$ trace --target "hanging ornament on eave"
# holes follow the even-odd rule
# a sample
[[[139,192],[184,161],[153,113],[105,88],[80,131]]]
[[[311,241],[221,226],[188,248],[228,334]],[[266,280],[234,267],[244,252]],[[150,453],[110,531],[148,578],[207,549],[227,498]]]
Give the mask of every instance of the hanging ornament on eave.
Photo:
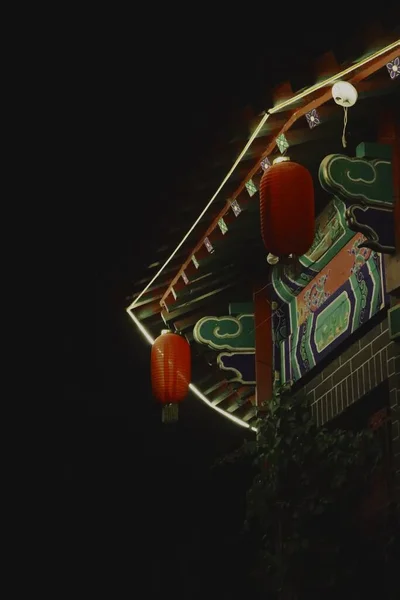
[[[235,199],[236,200],[232,200],[230,204],[233,212],[236,218],[242,211],[242,210],[237,200]]]
[[[267,251],[276,257],[300,256],[307,252],[313,243],[315,222],[313,181],[310,172],[303,166],[292,161],[287,157],[282,156],[277,158],[271,167],[263,174],[260,184],[260,204],[261,234]]]
[[[276,141],[276,143],[278,147],[281,154],[284,154],[289,147],[289,144],[287,139],[283,132],[281,134],[277,136]]]
[[[249,179],[245,184],[245,186],[247,190],[250,197],[251,197],[257,192],[257,188],[252,179]]]
[[[320,118],[316,109],[313,109],[307,113],[306,114],[306,119],[310,129],[312,129],[317,126],[321,123]]]
[[[223,235],[225,235],[227,233],[228,229],[228,227],[224,219],[222,218],[220,218],[218,222],[218,225],[222,234]]]
[[[261,162],[260,165],[263,171],[265,172],[271,165],[271,163],[268,157],[264,157]]]
[[[400,56],[399,56],[394,59],[394,60],[387,63],[386,66],[391,79],[394,79],[400,75]]]
[[[178,418],[178,406],[180,402],[184,400],[188,393],[191,376],[191,358],[190,345],[184,337],[166,330],[155,340],[151,350],[151,377],[153,394],[157,401],[163,405],[162,416],[162,421],[165,423],[175,422]]]
[[[344,148],[347,146],[346,138],[345,136],[348,117],[348,108],[352,106],[357,102],[358,96],[357,91],[353,85],[348,82],[344,81],[337,81],[332,87],[332,95],[334,100],[336,104],[343,107],[344,111],[344,123],[342,137],[342,144]]]
[[[208,237],[207,236],[204,240],[204,245],[205,245],[207,250],[209,253],[213,253],[214,251],[214,249],[211,242],[210,241]]]

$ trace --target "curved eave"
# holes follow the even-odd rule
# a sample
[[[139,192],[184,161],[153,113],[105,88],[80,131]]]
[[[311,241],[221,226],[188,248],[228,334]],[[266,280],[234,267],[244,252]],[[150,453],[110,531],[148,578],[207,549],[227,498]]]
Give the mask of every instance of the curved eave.
[[[136,290],[128,300],[131,304],[127,311],[148,342],[157,337],[166,324],[173,330],[185,335],[192,347],[193,378],[192,391],[197,397],[219,413],[245,427],[255,427],[254,386],[244,386],[229,379],[229,375],[218,368],[215,352],[193,341],[193,327],[200,318],[206,315],[223,316],[238,289],[249,294],[254,273],[249,272],[248,265],[254,262],[254,272],[266,274],[267,268],[258,233],[258,191],[250,197],[245,185],[251,178],[257,187],[261,177],[260,161],[276,151],[276,137],[283,132],[290,143],[289,154],[295,160],[302,152],[311,160],[309,167],[315,174],[320,148],[338,134],[338,123],[343,114],[331,100],[331,76],[347,67],[352,69],[346,79],[358,85],[360,101],[378,96],[394,85],[383,71],[386,63],[398,53],[400,44],[397,39],[397,48],[354,69],[355,59],[339,66],[333,54],[327,53],[316,61],[313,83],[323,86],[310,92],[306,89],[289,105],[284,103],[295,96],[289,81],[276,87],[271,95],[273,108],[226,184],[224,194],[217,197],[210,210],[200,220],[197,226],[157,279],[154,278],[193,221],[193,214],[208,195],[215,191],[232,163],[256,128],[260,119],[250,109],[245,111],[241,126],[225,147],[221,147],[206,177],[198,176],[189,202],[182,206],[179,223],[169,230],[162,246],[158,248],[141,281],[136,283]],[[309,110],[318,107],[323,125],[310,131],[304,117]],[[393,37],[375,43],[372,52],[394,41]],[[359,119],[366,118],[362,108],[368,103],[359,102],[354,113],[359,112]],[[237,215],[232,208],[232,199],[237,201],[241,210]],[[229,229],[224,233],[218,223],[222,218]],[[205,243],[206,236],[211,244],[212,252]]]

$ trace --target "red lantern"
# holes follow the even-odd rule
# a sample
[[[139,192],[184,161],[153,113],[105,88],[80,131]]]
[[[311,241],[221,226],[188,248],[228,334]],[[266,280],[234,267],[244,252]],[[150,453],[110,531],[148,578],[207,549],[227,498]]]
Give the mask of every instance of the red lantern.
[[[311,175],[307,169],[301,165],[290,161],[289,157],[280,157],[276,162],[264,172],[260,184],[260,204],[261,234],[267,251],[273,255],[283,257],[292,254],[298,256],[303,255],[312,245],[314,238],[314,224],[315,218],[313,181]]]
[[[162,415],[163,422],[172,422],[177,420],[178,416],[178,403],[185,399],[187,395],[191,376],[191,359],[190,346],[184,337],[165,330],[155,341],[152,347],[151,354],[151,368],[152,390],[155,397],[160,403],[164,405]]]

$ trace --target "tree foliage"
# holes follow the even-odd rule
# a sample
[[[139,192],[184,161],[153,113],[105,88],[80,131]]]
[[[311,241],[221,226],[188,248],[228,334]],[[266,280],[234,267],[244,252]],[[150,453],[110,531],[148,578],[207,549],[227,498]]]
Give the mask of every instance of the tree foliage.
[[[269,593],[275,593],[284,598],[313,597],[323,591],[326,598],[354,575],[355,561],[359,563],[360,553],[365,547],[360,516],[361,502],[367,491],[371,477],[379,462],[381,453],[373,433],[369,430],[356,433],[337,429],[331,431],[326,428],[317,427],[302,400],[286,394],[277,394],[271,401],[267,415],[259,423],[257,438],[254,442],[248,442],[238,451],[225,458],[223,462],[249,461],[254,471],[254,478],[247,495],[246,531],[260,544],[264,582]]]

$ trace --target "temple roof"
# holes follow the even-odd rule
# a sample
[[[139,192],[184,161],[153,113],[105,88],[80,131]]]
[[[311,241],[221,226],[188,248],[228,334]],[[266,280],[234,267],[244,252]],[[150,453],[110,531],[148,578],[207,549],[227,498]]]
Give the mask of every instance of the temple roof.
[[[230,375],[218,367],[216,351],[195,342],[193,338],[193,327],[204,315],[221,316],[228,314],[228,304],[251,301],[254,282],[268,280],[269,268],[260,235],[258,186],[262,175],[261,161],[266,158],[271,161],[283,152],[309,169],[314,179],[316,210],[317,215],[331,199],[318,183],[318,167],[327,154],[342,153],[343,110],[332,99],[331,86],[336,79],[344,79],[353,83],[358,92],[358,102],[350,110],[347,131],[348,145],[345,152],[353,156],[359,142],[375,140],[377,135],[378,117],[382,107],[400,105],[398,78],[392,79],[385,64],[400,54],[399,30],[384,30],[378,26],[367,35],[361,34],[353,40],[351,51],[344,53],[344,45],[315,58],[300,75],[293,73],[293,78],[265,91],[266,106],[271,107],[262,114],[254,114],[252,107],[247,107],[236,123],[236,129],[226,143],[216,148],[205,170],[197,174],[187,202],[150,260],[141,280],[135,283],[128,310],[135,321],[143,326],[152,338],[157,337],[166,324],[173,330],[185,335],[192,346],[193,366],[193,382],[212,404],[251,424],[255,416],[254,403],[254,387],[230,381]],[[191,227],[235,164],[237,163],[209,208],[190,232]],[[188,232],[187,237],[159,275],[154,278]],[[279,148],[280,140],[288,144],[287,148]]]

